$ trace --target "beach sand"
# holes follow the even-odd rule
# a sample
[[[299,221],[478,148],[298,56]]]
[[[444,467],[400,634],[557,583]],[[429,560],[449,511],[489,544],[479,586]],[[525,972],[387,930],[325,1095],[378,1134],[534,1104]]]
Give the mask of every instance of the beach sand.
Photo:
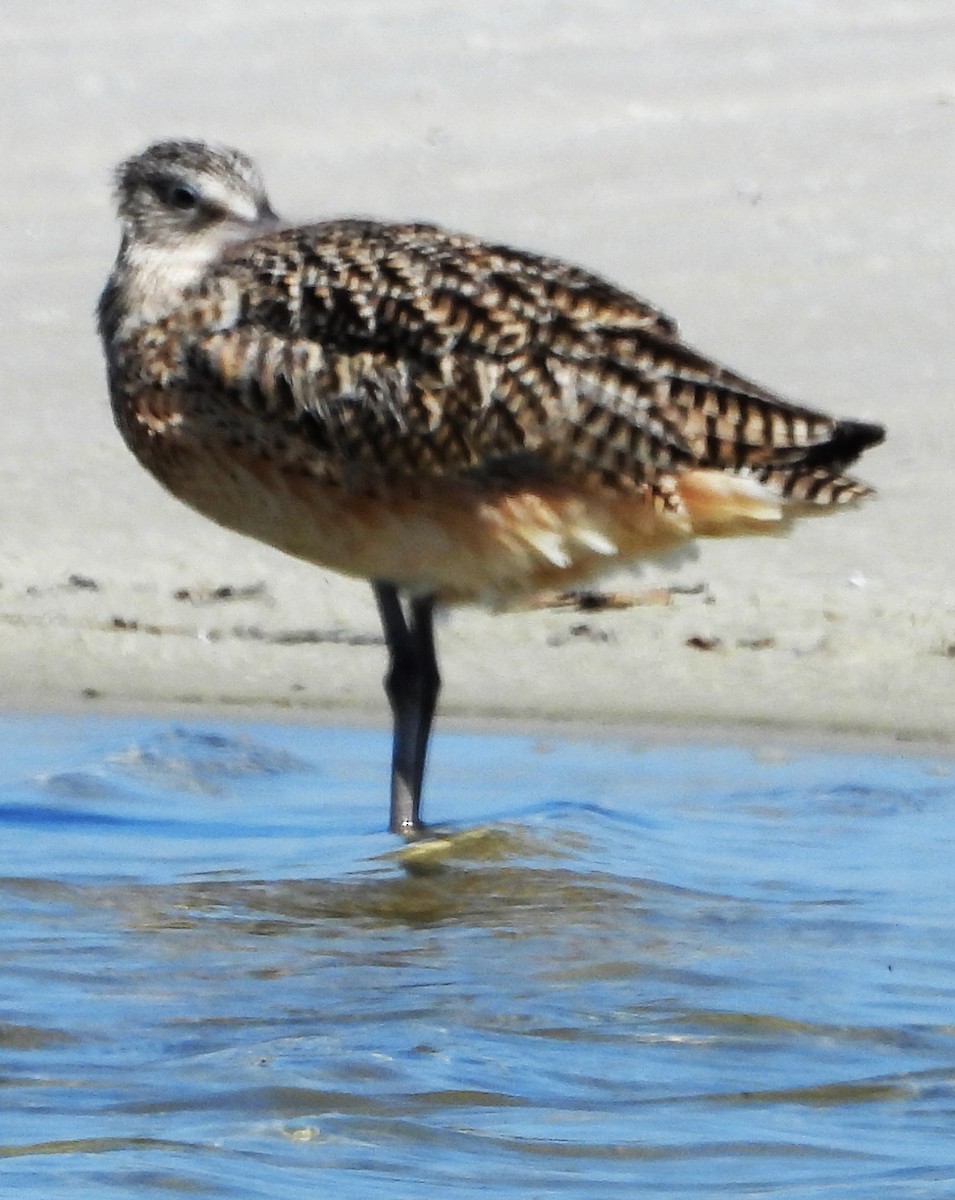
[[[386,718],[381,637],[368,585],[332,576],[210,525],[169,497],[133,461],[112,426],[92,311],[118,242],[108,178],[115,161],[162,135],[195,136],[237,144],[261,161],[276,208],[294,220],[353,213],[428,220],[579,261],[675,314],[691,343],[786,394],[838,414],[884,421],[890,436],[859,468],[881,494],[858,510],[801,524],[790,536],[699,544],[696,555],[615,578],[606,586],[647,602],[604,611],[452,612],[439,629],[446,714],[594,720],[639,729],[647,722],[742,725],[950,740],[955,730],[955,579],[953,575],[952,258],[955,241],[955,8],[928,0],[771,4],[552,0],[469,6],[425,0],[282,2],[178,0],[156,7],[97,1],[71,7],[45,0],[6,17],[0,62],[6,83],[0,340],[3,384],[0,688],[7,708],[262,706],[284,713]]]

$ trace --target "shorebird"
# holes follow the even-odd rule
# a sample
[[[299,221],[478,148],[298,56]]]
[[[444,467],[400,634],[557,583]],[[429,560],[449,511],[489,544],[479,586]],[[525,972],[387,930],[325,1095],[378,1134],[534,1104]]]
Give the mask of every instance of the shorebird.
[[[122,244],[97,309],[115,420],[133,455],[174,495],[216,522],[315,564],[372,582],[390,658],[384,685],[394,718],[390,829],[411,837],[420,829],[420,798],[428,744],[440,685],[433,631],[434,605],[482,602],[500,606],[589,580],[608,568],[664,552],[693,537],[783,529],[792,516],[855,502],[871,490],[842,472],[885,432],[876,424],[835,418],[789,402],[687,346],[665,313],[594,274],[550,258],[422,224],[339,219],[304,225],[283,224],[272,209],[258,167],[238,150],[195,141],[167,139],[120,163],[115,175]]]

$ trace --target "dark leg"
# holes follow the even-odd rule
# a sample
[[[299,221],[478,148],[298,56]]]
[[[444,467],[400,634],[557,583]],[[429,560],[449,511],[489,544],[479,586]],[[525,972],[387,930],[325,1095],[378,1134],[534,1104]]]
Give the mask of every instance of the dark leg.
[[[433,632],[433,597],[408,600],[406,612],[394,585],[375,581],[373,586],[381,617],[389,654],[389,666],[385,679],[385,689],[391,706],[394,722],[390,822],[390,831],[408,836],[420,829],[420,798],[429,739],[440,686]]]

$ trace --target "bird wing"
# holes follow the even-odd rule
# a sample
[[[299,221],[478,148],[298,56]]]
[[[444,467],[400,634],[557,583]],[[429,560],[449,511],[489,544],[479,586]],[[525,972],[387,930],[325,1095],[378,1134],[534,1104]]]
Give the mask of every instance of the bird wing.
[[[233,322],[196,342],[195,364],[213,386],[233,390],[248,414],[259,413],[314,458],[310,468],[359,486],[401,475],[429,476],[472,473],[518,479],[530,475],[585,472],[641,484],[672,470],[698,466],[759,473],[773,483],[776,473],[831,465],[839,469],[875,438],[839,436],[846,424],[785,401],[683,344],[674,322],[659,310],[596,276],[564,263],[425,226],[342,221],[281,231],[234,248],[219,267],[218,285],[239,295]]]

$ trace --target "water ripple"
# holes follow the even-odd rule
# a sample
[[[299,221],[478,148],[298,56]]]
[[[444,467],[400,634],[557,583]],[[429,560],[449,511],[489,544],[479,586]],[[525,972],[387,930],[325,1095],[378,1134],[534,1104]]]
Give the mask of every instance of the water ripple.
[[[6,1102],[0,1142],[0,1181],[26,1197],[163,1196],[300,1197],[319,1186],[331,1196],[567,1196],[569,1200],[750,1194],[811,1200],[948,1194],[954,1183],[955,1048],[949,764],[897,756],[753,755],[743,750],[598,744],[452,735],[437,738],[431,793],[449,825],[430,844],[402,849],[382,831],[387,737],[375,731],[19,719],[0,722],[3,774],[0,796],[0,1082]]]

